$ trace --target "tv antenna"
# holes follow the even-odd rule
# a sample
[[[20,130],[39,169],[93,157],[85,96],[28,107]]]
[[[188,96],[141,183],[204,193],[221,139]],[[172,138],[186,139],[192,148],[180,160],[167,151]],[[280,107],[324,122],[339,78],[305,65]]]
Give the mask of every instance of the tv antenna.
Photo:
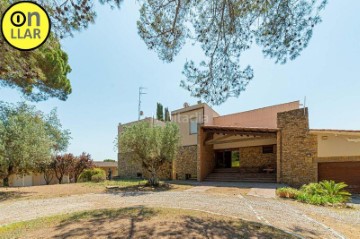
[[[147,88],[143,87],[139,87],[139,95],[138,110],[138,120],[140,120],[142,115],[143,115],[143,112],[141,110],[141,106],[142,100],[141,102],[142,95],[148,94],[147,93],[143,91]]]

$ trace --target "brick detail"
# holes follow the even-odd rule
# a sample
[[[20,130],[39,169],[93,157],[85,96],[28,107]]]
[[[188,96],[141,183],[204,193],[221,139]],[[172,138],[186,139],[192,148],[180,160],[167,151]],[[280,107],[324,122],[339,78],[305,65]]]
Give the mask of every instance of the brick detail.
[[[190,174],[192,178],[197,178],[197,146],[196,145],[192,146],[183,146],[179,148],[179,151],[175,161],[174,160],[173,169],[174,178],[177,179],[182,180],[186,179],[186,174]]]
[[[294,186],[300,186],[300,185],[316,181],[316,173],[317,169],[315,161],[317,154],[317,139],[316,135],[310,135],[309,132],[308,109],[300,109],[278,113],[278,118],[277,123],[280,130],[281,137],[280,144],[281,155],[280,164],[280,181]]]

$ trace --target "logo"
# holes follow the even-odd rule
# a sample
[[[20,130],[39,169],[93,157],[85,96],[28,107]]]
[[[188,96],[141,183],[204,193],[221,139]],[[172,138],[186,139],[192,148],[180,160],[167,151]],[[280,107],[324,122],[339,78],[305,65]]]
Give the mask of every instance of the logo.
[[[37,4],[33,2],[24,1],[22,2],[18,2],[10,6],[5,12],[1,20],[1,30],[5,40],[13,47],[19,50],[26,51],[33,50],[41,46],[47,39],[50,33],[51,24],[50,19],[47,13],[44,8]]]

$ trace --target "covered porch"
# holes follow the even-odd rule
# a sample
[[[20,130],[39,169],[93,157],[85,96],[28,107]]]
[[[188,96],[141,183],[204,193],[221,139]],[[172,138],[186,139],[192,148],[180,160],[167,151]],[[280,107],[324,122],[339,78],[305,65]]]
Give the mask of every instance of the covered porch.
[[[214,126],[202,126],[199,131],[198,138],[198,181],[217,181],[240,182],[244,181],[253,182],[276,182],[277,176],[277,129],[232,127]]]

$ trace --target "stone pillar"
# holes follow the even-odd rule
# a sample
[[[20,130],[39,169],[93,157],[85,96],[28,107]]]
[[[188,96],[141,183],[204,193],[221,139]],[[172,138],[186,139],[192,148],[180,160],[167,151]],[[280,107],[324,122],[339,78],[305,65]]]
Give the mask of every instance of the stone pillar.
[[[278,142],[278,146],[280,158],[278,158],[278,166],[280,165],[278,173],[278,181],[294,186],[300,186],[304,184],[316,181],[316,165],[315,160],[317,156],[317,137],[314,135],[310,135],[309,131],[308,108],[303,109],[298,109],[290,111],[278,113],[277,118],[277,124],[279,129]]]
[[[203,132],[205,131],[201,128],[200,128],[198,136],[198,181],[203,181],[209,173],[210,173],[214,170],[215,166],[214,154],[213,145],[206,145],[205,142],[207,138],[209,133]]]
[[[277,173],[276,171],[277,179],[276,177],[277,183],[280,183],[281,181],[281,165],[282,151],[281,142],[282,142],[281,137],[281,133],[280,129],[277,133],[277,146],[276,144],[277,150],[276,149],[277,155]]]

